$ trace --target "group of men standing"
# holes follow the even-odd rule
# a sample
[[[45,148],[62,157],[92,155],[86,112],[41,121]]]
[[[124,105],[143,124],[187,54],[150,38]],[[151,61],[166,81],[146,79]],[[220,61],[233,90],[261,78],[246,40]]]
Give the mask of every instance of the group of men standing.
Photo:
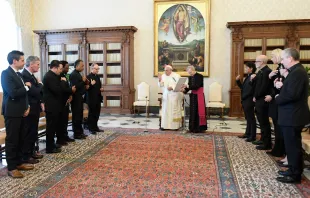
[[[42,82],[33,75],[40,69],[40,59],[35,56],[29,56],[25,64],[23,52],[17,51],[13,51],[8,54],[7,59],[10,66],[1,73],[1,81],[3,92],[2,114],[5,120],[6,133],[5,146],[6,157],[8,166],[8,175],[14,178],[21,178],[25,176],[18,170],[30,170],[34,169],[34,164],[39,162],[43,155],[36,151],[35,146],[38,136],[38,125],[41,112],[45,112],[46,122],[46,153],[57,153],[61,152],[61,147],[67,145],[77,139],[84,139],[88,136],[84,132],[82,125],[83,119],[83,104],[85,100],[88,104],[89,108],[88,121],[89,131],[93,134],[104,131],[99,129],[97,124],[100,113],[100,105],[102,101],[101,91],[103,91],[98,73],[99,67],[96,63],[91,66],[91,73],[86,77],[80,74],[84,69],[84,64],[82,60],[76,60],[74,64],[75,70],[68,76],[69,65],[67,61],[52,60],[49,66],[49,71],[45,74]],[[67,131],[70,103],[72,114],[72,125],[74,136],[70,138]],[[55,134],[58,140],[55,142]]]
[[[187,66],[187,71],[189,75],[188,82],[187,84],[183,84],[180,90],[176,90],[176,86],[179,79],[180,79],[180,75],[172,71],[174,69],[169,65],[165,65],[164,71],[166,72],[162,75],[159,75],[158,84],[162,91],[163,96],[162,97],[161,124],[161,130],[177,130],[183,126],[182,120],[183,115],[182,111],[183,107],[182,107],[184,95],[191,90],[190,98],[189,132],[196,133],[201,132],[207,130],[204,93],[203,88],[203,76],[195,71],[195,67],[191,66]]]
[[[267,65],[268,58],[264,55],[257,56],[255,63],[246,63],[247,76],[241,84],[240,76],[236,77],[237,83],[241,89],[242,104],[247,122],[246,133],[239,137],[246,138],[246,142],[251,142],[256,145],[256,150],[272,150],[265,153],[278,157],[284,157],[286,154],[288,164],[284,166],[282,161],[278,162],[280,166],[289,168],[285,171],[277,171],[281,177],[277,177],[277,180],[284,183],[300,183],[303,170],[303,157],[302,150],[301,133],[304,126],[310,123],[310,114],[308,104],[308,95],[309,79],[306,71],[299,61],[299,53],[296,49],[288,48],[284,50],[278,49],[272,51],[271,58],[274,64],[278,64],[277,70],[273,71]],[[272,148],[271,131],[269,117],[272,117],[275,134],[275,144]],[[260,140],[256,140],[256,122],[254,110],[261,129],[261,136]],[[255,74],[256,68],[260,70]]]

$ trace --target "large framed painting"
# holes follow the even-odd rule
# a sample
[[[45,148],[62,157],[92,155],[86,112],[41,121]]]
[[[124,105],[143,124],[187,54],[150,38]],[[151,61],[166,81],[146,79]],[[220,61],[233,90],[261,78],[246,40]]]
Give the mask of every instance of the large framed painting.
[[[191,65],[195,67],[198,72],[207,77],[209,76],[209,64],[210,60],[209,54],[210,17],[210,0],[154,0],[154,31],[155,29],[154,40],[155,52],[154,76],[158,76],[158,73],[163,73],[165,65],[171,65],[174,71],[178,73],[182,76],[188,76],[186,70],[187,66]]]

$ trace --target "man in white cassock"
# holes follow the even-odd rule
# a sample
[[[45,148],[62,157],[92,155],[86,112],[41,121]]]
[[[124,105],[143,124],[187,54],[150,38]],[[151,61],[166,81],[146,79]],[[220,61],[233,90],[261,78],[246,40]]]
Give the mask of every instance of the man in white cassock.
[[[183,93],[181,92],[174,92],[174,90],[178,81],[180,77],[180,75],[173,72],[172,73],[172,68],[170,65],[166,65],[165,68],[165,73],[162,75],[159,74],[159,80],[158,84],[161,89],[163,94],[162,99],[161,125],[161,129],[164,130],[166,129],[171,130],[175,130],[179,129],[182,125],[182,111]]]

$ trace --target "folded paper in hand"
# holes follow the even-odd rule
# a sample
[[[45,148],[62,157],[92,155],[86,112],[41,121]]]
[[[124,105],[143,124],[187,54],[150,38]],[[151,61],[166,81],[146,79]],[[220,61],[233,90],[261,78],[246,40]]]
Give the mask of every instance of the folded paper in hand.
[[[175,87],[174,92],[180,92],[181,90],[182,85],[185,84],[185,83],[187,79],[188,78],[182,77],[180,78],[179,79]]]

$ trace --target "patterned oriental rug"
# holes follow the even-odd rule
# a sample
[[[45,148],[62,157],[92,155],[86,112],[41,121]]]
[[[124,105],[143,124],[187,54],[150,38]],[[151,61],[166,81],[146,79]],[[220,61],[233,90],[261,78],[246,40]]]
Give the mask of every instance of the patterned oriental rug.
[[[51,155],[46,155],[40,163],[36,165],[35,171],[24,172],[26,177],[19,180],[14,180],[6,176],[6,170],[0,170],[0,197],[156,197],[165,197],[169,196],[176,197],[310,197],[310,182],[305,178],[300,185],[283,184],[276,181],[278,167],[275,163],[265,152],[257,151],[253,145],[233,136],[198,134],[183,134],[177,131],[172,132],[153,130],[147,133],[139,129],[110,129],[104,133],[89,136],[86,140],[73,143],[66,147],[63,153]]]

